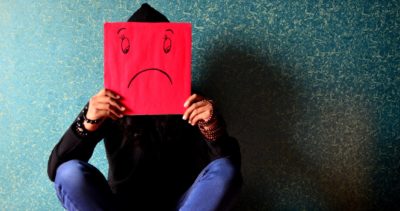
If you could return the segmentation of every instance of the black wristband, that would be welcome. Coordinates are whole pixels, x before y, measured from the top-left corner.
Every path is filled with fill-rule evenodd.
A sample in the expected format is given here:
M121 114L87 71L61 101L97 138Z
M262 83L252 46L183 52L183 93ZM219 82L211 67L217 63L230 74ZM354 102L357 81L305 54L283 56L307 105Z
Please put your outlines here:
M85 121L90 124L98 124L103 120L101 119L94 120L88 119L86 116L86 112L83 116L84 120Z
M98 124L103 120L101 119L93 120L89 119L86 117L88 109L88 105L86 105L83 110L82 112L83 120L84 121L90 124Z

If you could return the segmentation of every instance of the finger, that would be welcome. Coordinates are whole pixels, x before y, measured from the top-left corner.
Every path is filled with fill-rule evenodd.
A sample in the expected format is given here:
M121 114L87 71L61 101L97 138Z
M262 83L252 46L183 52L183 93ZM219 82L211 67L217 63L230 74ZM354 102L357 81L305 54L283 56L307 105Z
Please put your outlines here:
M198 101L200 102L197 102L193 104L188 108L186 110L183 116L184 121L185 120L190 119L189 117L190 117L194 110L202 106L205 106L203 105L207 102L202 101Z
M184 106L185 108L189 107L193 102L196 102L201 100L204 99L202 96L195 94L193 94L185 101Z
M120 99L121 97L117 94L114 92L110 90L106 89L105 91L105 95L110 97L114 99Z
M112 98L108 96L100 96L96 97L94 105L95 104L99 103L104 104L109 104L120 110L122 113L125 109L125 108L119 101Z
M96 119L108 118L109 117L113 119L120 118L124 117L123 116L123 111L122 111L108 102L104 102L104 103L98 101L93 105L93 109L90 113L90 109L87 114L89 118Z
M124 115L117 109L109 104L103 103L102 103L97 106L97 111L101 116L105 117L109 117L114 119L117 118L122 118Z
M191 94L193 95L189 96L189 98L185 101L184 106L185 108L188 107L188 106L192 100L193 100L197 97L196 94Z
M184 113L183 117L181 117L185 120L187 120L190 115L193 111L195 109L199 106L200 106L204 103L206 103L201 101L190 105L190 107L188 107Z
M192 124L193 124L194 120L195 116L197 116L196 113L202 113L202 119L206 121L207 120L210 118L213 112L213 106L211 102L207 101L201 101L198 103L197 104L202 107L200 107L192 112L190 115L189 119L189 123ZM194 123L195 125L196 123L196 122ZM198 112L195 112L196 111Z
M201 120L203 120L207 118L207 116L209 116L208 112L207 111L203 111L205 112L202 112L194 116L192 120L191 119L190 124L194 126L195 125Z
M109 103L114 107L120 111L122 113L124 110L125 112L125 107L121 105L122 104L118 101L111 99L110 99Z
M115 112L120 113L122 113L121 109L122 110L124 110L119 108L116 106L120 106L119 105L115 103L114 105L112 102L107 102L101 103L103 102L98 102L96 105L96 109L103 110L115 110Z
M110 118L114 120L116 120L123 117L123 115L119 115L115 113L115 110L114 112L111 110L98 110L98 114L100 115L102 119L105 118Z
M124 115L120 114L119 115L115 113L116 112L112 110L108 110L107 116L112 119L115 120L122 118L123 116Z
M195 116L197 116L197 115L206 111L207 111L206 107L204 106L200 106L198 107L191 112L190 116L188 118L189 123L192 124L192 122Z
M107 96L107 91L108 93L107 89L104 88L100 90L97 94L93 96L94 98L97 97L103 96Z

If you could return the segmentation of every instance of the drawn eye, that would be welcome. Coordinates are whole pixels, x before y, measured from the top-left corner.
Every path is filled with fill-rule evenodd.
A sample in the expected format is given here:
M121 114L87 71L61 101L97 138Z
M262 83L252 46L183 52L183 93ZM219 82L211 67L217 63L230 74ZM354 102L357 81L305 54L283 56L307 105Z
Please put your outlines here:
M171 51L172 47L172 40L171 38L174 33L172 29L168 29L166 30L165 31L165 32L163 44L163 49L165 54L167 54Z
M164 38L163 47L164 53L168 54L170 51L172 47L172 42L170 38L169 38L166 34Z
M129 39L124 36L121 38L121 49L124 54L127 54L128 53L130 48L130 44Z
M129 39L125 36L123 32L126 28L122 28L118 30L118 34L121 42L121 45L120 45L122 53L127 54L129 51L130 47L130 43Z

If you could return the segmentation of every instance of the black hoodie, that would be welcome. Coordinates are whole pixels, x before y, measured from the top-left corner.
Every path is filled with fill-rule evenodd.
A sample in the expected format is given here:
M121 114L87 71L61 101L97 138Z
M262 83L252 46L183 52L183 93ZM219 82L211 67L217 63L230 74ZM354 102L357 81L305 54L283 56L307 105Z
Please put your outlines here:
M103 139L109 166L108 177L108 182L120 205L123 210L173 210L182 194L189 188L202 169L210 162L215 159L228 156L240 167L240 153L238 143L226 133L215 141L211 142L204 140L197 126L192 126L182 119L182 115L146 116L126 116L121 119L114 121L110 119L106 120L98 130L87 136L83 137L76 133L74 128L78 118L82 118L83 112L81 112L75 121L62 137L58 144L53 149L48 162L48 174L50 179L54 181L57 168L64 162L75 159L87 162L92 155L96 145ZM168 21L163 15L145 3L140 9L133 14L129 21L142 21L153 22ZM220 116L218 122L223 122Z

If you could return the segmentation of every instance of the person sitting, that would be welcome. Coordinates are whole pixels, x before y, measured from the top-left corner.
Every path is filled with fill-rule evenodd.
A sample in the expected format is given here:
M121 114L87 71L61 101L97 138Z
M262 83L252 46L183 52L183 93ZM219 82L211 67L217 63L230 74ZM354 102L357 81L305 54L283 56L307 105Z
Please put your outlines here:
M125 108L121 101L121 97L109 90L103 89L92 97L53 149L49 158L48 167L48 173L50 180L54 182L57 195L64 208L68 210L223 210L230 210L240 190L242 183L240 168L241 162L239 146L236 139L228 135L224 121L212 101L198 94L191 95L186 101L184 105L186 109L183 115L163 115L131 116L123 115ZM143 4L129 19L129 21L150 22L164 22L169 21L166 17L147 4ZM88 163L96 146L103 139L108 163L108 176L107 180L96 167Z

